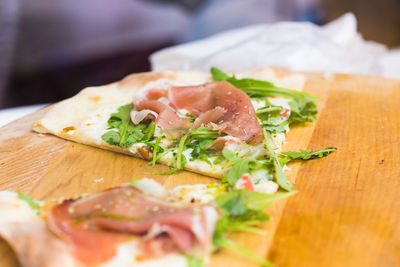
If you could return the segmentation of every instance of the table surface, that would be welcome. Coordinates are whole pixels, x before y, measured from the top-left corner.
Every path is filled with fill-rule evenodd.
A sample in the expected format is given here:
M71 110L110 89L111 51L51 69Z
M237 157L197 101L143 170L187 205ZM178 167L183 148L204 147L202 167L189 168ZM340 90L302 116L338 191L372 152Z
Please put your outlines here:
M339 149L326 158L290 165L289 175L299 193L295 196L277 203L268 210L273 219L262 226L269 232L264 236L249 234L236 234L231 237L247 248L281 266L400 266L400 151L400 81L368 76L348 75L333 75L328 78L318 74L308 74L309 79L304 90L324 98L319 103L319 118L315 123L293 127L288 135L284 150L313 149L335 146ZM120 184L138 176L151 176L169 188L179 184L216 182L211 178L183 171L171 176L153 176L144 174L155 170L143 166L143 161L135 158L66 141L53 136L36 134L30 131L31 123L42 116L46 110L41 110L8 125L0 129L0 190L22 191L40 199L52 199L71 196L86 192L96 192L108 187ZM235 253L223 250L212 257L211 266L249 266L255 265ZM4 241L0 243L0 266L15 266L17 261ZM157 170L167 170L162 166L157 166ZM94 181L103 177L102 183Z

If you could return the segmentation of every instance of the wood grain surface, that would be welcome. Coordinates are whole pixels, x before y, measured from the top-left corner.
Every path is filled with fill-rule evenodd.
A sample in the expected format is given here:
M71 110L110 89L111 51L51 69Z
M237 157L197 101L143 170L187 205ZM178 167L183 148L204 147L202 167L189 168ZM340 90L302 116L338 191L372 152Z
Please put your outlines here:
M273 219L262 227L268 231L266 236L239 233L231 237L240 244L280 266L400 266L400 81L367 76L343 75L334 75L327 77L317 74L306 74L310 77L304 90L323 98L319 102L319 117L316 123L292 127L283 150L297 150L301 148L318 148L332 146L338 147L338 151L326 158L303 163L290 164L289 175L299 193L287 200L280 201L268 210ZM177 185L215 182L215 179L184 171L170 176L155 176L146 173L168 170L160 165L155 169L143 166L145 162L128 156L98 149L63 140L52 136L33 133L30 129L32 122L46 113L45 109L0 128L0 190L21 191L39 199L52 200L94 192L129 181L133 177L148 176L171 188ZM257 266L250 261L231 251L223 250L212 256L210 266ZM0 266L17 266L18 262L5 241L0 241Z

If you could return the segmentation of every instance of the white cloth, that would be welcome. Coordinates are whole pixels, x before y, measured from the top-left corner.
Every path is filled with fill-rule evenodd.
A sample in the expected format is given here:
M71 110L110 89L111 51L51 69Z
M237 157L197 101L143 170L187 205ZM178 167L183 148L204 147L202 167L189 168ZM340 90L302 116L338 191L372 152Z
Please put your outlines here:
M1 127L7 124L24 116L34 112L47 105L48 104L38 104L40 105L35 105L18 107L5 109L1 109L0 112L0 127Z
M357 31L357 22L355 16L351 13L347 13L338 19L322 27L306 22L284 22L269 24L260 24L227 31L202 40L167 48L154 53L150 58L152 69L156 71L168 69L189 70L208 70L212 65L227 70L248 70L268 66L281 66L296 71L311 71L379 75L395 78L400 78L400 60L394 58L399 53L393 52L388 53L387 48L381 44L364 40ZM394 57L390 57L392 53Z

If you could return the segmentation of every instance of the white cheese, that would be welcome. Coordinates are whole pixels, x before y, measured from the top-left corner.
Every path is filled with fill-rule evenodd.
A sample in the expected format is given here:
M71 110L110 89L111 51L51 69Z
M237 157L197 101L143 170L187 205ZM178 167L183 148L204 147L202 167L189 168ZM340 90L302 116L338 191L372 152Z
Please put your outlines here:
M5 191L0 191L0 208L1 212L0 221L0 225L9 223L14 222L23 222L28 221L32 222L41 220L40 218L35 210L33 210L27 202L18 198L17 192ZM39 203L41 202L36 202Z
M155 128L154 136L157 137L164 135L163 134L163 133L160 127L156 125Z
M261 182L257 184L254 185L254 190L257 192L267 194L272 194L274 193L278 190L279 186L275 182L271 181L264 181L266 182Z
M138 188L142 191L146 193L147 193L160 197L167 195L167 192L165 188L159 183L152 179L148 178L143 178L134 182L133 185Z
M204 203L208 203L214 200L214 195L219 191L217 190L222 190L217 186L211 186L204 184L197 184L195 185L186 185L178 186L173 189L169 191L170 194L180 199L181 201L190 203L193 199L197 202Z
M252 179L254 183L264 182L272 179L273 177L273 175L265 169L257 169L259 170L255 170L250 173Z
M257 109L265 107L266 105L264 100L256 99L251 99L251 102L255 110L257 110Z
M290 98L276 97L268 97L268 100L272 105L277 106L282 106L280 107L284 108L291 110L290 109L289 103L291 100Z
M184 109L178 109L177 111L178 115L184 116L188 114L190 114L190 112L188 110Z
M290 171L290 168L286 165L285 164L282 168L283 171Z

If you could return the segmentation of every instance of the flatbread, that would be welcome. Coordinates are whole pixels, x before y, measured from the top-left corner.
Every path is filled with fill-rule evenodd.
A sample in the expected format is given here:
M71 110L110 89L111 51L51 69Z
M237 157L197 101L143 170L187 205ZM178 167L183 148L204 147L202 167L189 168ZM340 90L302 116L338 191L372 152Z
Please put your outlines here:
M27 201L20 198L16 192L6 191L0 191L0 238L3 238L11 246L22 266L37 267L52 267L56 266L69 267L82 267L87 266L76 257L73 247L67 240L62 238L51 231L48 222L48 215L53 205L57 205L57 203L50 203L41 202L42 208L41 214L35 209L31 207ZM103 267L128 266L153 267L162 265L166 266L183 267L187 266L187 259L182 253L176 252L172 252L158 257L150 258L145 260L141 258L140 250L134 234L132 234L132 238L121 242L117 246L115 255L95 266ZM136 182L135 186L144 192L149 195L159 196L166 194L181 199L182 204L190 203L185 191L180 191L180 187L176 187L175 191L167 192L165 188L153 180L145 178ZM197 186L191 186L192 190L198 192L199 201L209 194L205 191L197 190ZM205 253L204 258L207 261L210 255ZM218 217L214 217L214 225Z
M130 75L118 82L102 86L85 88L79 93L73 97L55 104L51 108L43 118L35 122L33 126L33 130L40 133L49 133L76 142L100 148L130 155L136 157L149 160L151 155L146 150L140 149L128 149L111 145L102 140L101 137L107 130L108 126L107 121L112 113L116 112L118 107L131 103L133 98L142 87L161 86L170 83L174 85L197 85L212 81L210 73L189 71L164 71L162 72L151 72L135 74ZM284 69L280 68L266 68L249 72L235 73L236 77L241 78L251 78L269 81L278 86L298 90L302 90L307 78L303 74L291 73ZM219 166L207 167L206 165L186 164L184 168L187 170L219 178L224 176L226 169ZM161 158L160 163L167 165L168 159Z

